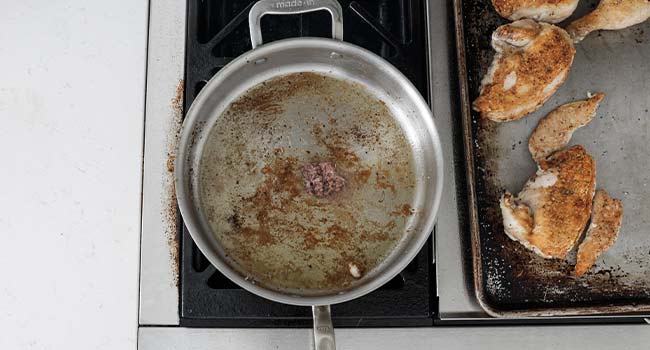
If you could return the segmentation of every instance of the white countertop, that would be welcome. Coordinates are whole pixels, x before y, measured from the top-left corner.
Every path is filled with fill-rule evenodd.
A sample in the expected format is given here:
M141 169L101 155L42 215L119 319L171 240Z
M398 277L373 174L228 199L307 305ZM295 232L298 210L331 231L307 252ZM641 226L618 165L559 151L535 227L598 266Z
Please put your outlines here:
M0 288L0 349L136 349L139 242L147 17L148 2L144 0L86 1L42 1L4 2L0 9L0 146L4 153L0 181L3 185L0 197L0 234L4 249L0 257L0 275L4 278Z

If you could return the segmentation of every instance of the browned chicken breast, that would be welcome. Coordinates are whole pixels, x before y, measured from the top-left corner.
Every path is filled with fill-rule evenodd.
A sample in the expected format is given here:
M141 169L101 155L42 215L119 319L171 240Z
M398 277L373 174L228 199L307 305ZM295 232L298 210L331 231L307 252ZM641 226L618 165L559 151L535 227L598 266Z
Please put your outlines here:
M610 248L615 242L621 226L623 211L622 205L619 200L612 198L603 190L598 189L594 198L591 222L585 238L580 245L578 250L577 263L575 267L574 274L578 276L582 275L588 271L602 253Z
M595 10L583 17L573 22L566 28L574 42L579 42L592 31L601 30L617 30L626 28L643 22L650 18L650 0L601 0L598 6Z
M492 0L494 7L499 14L504 17L511 20L517 20L527 18L549 23L557 23L569 17L575 10L579 1L577 0Z
M575 51L567 32L556 26L527 19L500 26L492 35L492 45L496 52L492 64L482 81L479 96L473 103L473 108L481 113L482 117L499 122L518 119L539 108L563 83L571 67Z
M529 140L529 149L533 158L538 162L555 152L565 147L569 142L575 130L585 125L592 120L600 103L604 99L604 94L598 93L588 99L566 104L559 107L540 120Z
M525 185L521 192L515 198L509 192L503 196L500 204L504 221L505 232L512 239L521 243L529 249L546 258L563 258L574 247L582 233L591 214L591 205L595 189L595 162L582 146L577 145L558 152L539 162L539 171Z

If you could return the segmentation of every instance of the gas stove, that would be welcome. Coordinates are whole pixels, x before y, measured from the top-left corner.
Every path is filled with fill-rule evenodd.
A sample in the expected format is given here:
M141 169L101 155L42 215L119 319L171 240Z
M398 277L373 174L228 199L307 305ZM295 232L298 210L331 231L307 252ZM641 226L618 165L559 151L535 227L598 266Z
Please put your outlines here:
M289 306L268 301L241 289L218 272L199 251L184 227L176 205L172 175L176 144L184 113L207 81L231 60L250 49L246 16L253 0L160 0L150 2L143 187L140 292L140 345L144 348L172 348L191 345L198 348L227 344L239 349L306 347L310 340L311 317L309 308ZM416 348L453 344L458 335L453 328L436 326L465 325L475 331L466 338L479 344L494 336L509 336L517 327L484 328L481 324L519 324L525 320L506 321L489 318L474 298L470 249L464 204L464 169L457 101L453 8L451 2L434 0L340 0L344 11L345 40L368 49L388 60L409 78L429 102L439 129L445 157L445 188L435 230L428 244L402 273L377 291L350 302L333 306L334 325L339 339L354 336L360 342L346 344L350 348L375 348L370 344L389 346L407 342ZM330 18L322 12L285 17L265 16L261 24L265 41L301 36L329 36ZM531 337L547 338L550 333L591 337L595 344L608 342L595 325L566 331L561 327L531 328ZM615 326L618 333L638 338L639 326Z
M237 286L216 270L200 252L183 225L181 245L180 272L180 324L184 326L259 327L279 327L310 326L312 313L308 308L279 304L259 297ZM383 1L351 1L341 0L344 11L344 36L345 40L370 50L383 57L401 70L426 97L428 89L426 58L424 3L419 0ZM184 111L188 109L201 89L213 75L234 58L250 50L250 36L247 24L248 13L255 0L232 0L228 1L189 1L188 6L188 24L186 36ZM420 326L433 324L434 299L435 291L430 243L405 270L377 291L356 300L333 306L334 325L351 327L380 326ZM325 11L285 17L265 16L261 22L266 42L290 37L311 36L329 37L332 19Z
M206 1L190 0L185 8L170 1L152 4L150 26L144 183L143 198L141 300L141 324L177 324L190 327L299 327L311 325L309 309L274 303L258 297L236 286L215 269L199 251L184 227L175 202L172 173L178 132L185 112L207 81L230 61L251 49L247 24L248 12L254 1L250 0ZM402 71L429 101L433 102L431 72L429 64L431 52L428 42L430 4L423 0L361 0L357 1L341 0L344 16L344 39L378 54ZM383 287L359 299L333 307L334 326L359 327L430 326L438 316L434 238L430 241L407 268ZM303 36L329 37L330 19L325 12L290 16L265 16L262 21L262 31L266 41Z

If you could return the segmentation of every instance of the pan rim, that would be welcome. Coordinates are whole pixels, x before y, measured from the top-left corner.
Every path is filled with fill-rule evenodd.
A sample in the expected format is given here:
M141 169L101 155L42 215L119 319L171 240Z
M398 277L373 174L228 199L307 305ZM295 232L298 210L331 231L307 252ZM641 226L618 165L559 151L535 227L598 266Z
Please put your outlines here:
M382 58L367 50L352 44L332 39L310 37L286 39L263 45L236 58L223 68L212 78L195 99L188 111L182 127L174 171L177 199L182 216L191 236L196 244L213 266L236 284L248 291L267 299L286 304L305 306L342 303L362 296L375 290L401 272L425 245L434 227L442 196L443 170L442 148L432 112L423 98L410 81L394 67ZM430 190L434 192L430 211L421 218L423 225L412 245L402 257L382 268L372 280L335 294L305 295L288 294L249 282L235 269L217 255L199 232L203 230L195 213L201 209L195 206L192 196L183 179L188 176L188 166L187 159L191 157L192 132L196 129L199 111L212 91L219 87L232 73L250 62L273 55L276 50L310 47L324 48L339 52L344 51L382 69L389 78L399 82L399 86L410 96L417 107L418 114L428 129L427 136L433 147L424 152L433 152L435 178Z

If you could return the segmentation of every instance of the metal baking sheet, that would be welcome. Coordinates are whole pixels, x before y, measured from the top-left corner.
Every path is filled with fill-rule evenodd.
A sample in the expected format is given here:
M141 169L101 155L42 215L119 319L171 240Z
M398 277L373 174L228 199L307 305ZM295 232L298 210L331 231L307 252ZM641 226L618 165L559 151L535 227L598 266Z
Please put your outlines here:
M507 22L494 11L489 0L454 0L461 100L465 146L476 294L482 306L493 316L507 317L636 314L650 314L650 21L621 31L604 31L593 33L577 45L574 63L567 81L543 107L530 115L517 121L500 124L480 119L478 113L470 110L470 102L478 96L480 82L492 59L491 34L498 26ZM506 189L516 194L536 169L527 147L529 135L542 117L562 104L585 98L589 92L604 92L606 96L592 122L575 133L570 144L582 144L595 159L597 166L597 187L606 189L612 196L621 200L624 208L623 224L617 243L601 256L588 274L578 279L571 275L575 254L566 261L542 259L504 235L498 199ZM583 0L571 18L559 25L563 27L573 19L588 13L597 5L598 0Z

